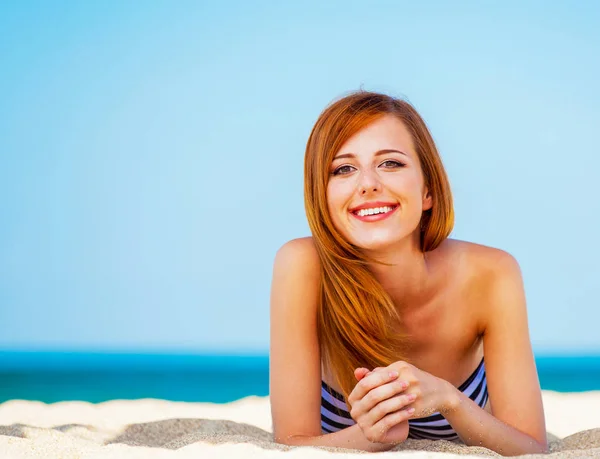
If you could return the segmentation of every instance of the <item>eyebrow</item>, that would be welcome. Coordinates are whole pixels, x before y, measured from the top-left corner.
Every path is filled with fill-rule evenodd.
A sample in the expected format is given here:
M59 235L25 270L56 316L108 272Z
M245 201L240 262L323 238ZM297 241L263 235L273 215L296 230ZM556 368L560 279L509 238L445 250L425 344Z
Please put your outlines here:
M381 149L383 150L378 150L375 154L375 156L378 156L389 153L398 153L404 155L408 157L408 155L404 152L399 150L393 149ZM338 155L332 160L335 160L345 158L354 158L357 156L352 153L347 153L339 155Z

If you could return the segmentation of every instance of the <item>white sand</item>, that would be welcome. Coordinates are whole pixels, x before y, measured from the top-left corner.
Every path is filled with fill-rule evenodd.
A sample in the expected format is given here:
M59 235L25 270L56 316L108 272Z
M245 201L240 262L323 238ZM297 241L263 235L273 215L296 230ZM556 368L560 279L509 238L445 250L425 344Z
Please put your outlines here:
M0 458L104 458L108 457L131 458L243 458L264 457L278 459L309 458L307 459L358 457L367 453L349 450L300 447L290 447L273 443L271 436L271 425L269 401L267 397L250 397L225 405L202 403L187 403L145 399L132 401L118 400L97 404L82 402L64 402L47 405L42 403L16 400L0 404ZM565 394L543 391L547 426L552 453L546 457L600 457L600 391ZM479 447L469 447L443 441L409 440L392 452L378 453L376 457L447 458L457 457L498 456L495 452Z

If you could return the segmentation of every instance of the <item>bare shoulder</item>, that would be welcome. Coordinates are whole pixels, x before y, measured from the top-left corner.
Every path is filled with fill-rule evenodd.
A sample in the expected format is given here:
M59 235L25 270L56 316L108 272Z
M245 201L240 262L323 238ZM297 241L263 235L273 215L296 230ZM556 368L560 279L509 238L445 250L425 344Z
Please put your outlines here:
M320 270L320 262L318 254L313 241L312 237L305 237L291 240L287 242L278 250L275 258L274 267L275 274L282 271L290 273L302 274L314 277L318 277Z
M287 242L278 250L274 260L271 290L271 305L276 308L283 308L289 312L289 308L300 308L305 310L308 306L310 310L316 309L321 272L319 257L311 237L305 237L291 240ZM302 299L296 302L293 298Z
M447 239L440 248L444 251L448 260L457 267L460 267L463 274L476 283L489 282L505 276L513 276L518 273L520 274L520 267L515 257L508 252L500 249L471 242L453 239Z
M449 239L440 246L448 269L452 274L452 279L459 287L461 303L465 306L468 317L475 321L476 330L479 335L485 334L489 323L498 315L498 309L505 310L507 306L506 295L510 293L524 297L524 289L519 265L516 259L509 253L500 249L465 241ZM516 301L509 301L515 307L520 307Z
M287 242L277 251L276 260L278 259L284 261L295 261L293 262L301 261L318 265L319 261L318 254L312 237L305 237L301 238L293 239Z

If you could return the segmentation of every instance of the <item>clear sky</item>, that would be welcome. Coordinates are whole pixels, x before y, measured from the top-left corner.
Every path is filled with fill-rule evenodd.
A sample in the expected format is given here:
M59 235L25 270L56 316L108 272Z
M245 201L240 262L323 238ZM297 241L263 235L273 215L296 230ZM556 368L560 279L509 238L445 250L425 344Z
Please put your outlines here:
M303 207L303 156L307 137L321 110L333 99L359 87L405 97L418 108L430 127L447 168L455 197L456 225L452 237L503 248L519 259L525 279L532 341L536 352L581 351L600 352L599 184L600 153L596 136L600 133L600 7L598 2L494 1L479 2L411 1L195 2L121 1L13 1L0 3L0 349L138 350L268 352L269 292L274 253L287 240L309 234Z

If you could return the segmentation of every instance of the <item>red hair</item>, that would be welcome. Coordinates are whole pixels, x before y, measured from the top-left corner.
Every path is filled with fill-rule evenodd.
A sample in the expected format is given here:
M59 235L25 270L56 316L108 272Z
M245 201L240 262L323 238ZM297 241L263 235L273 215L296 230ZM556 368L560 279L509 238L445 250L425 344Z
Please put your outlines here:
M408 339L398 331L401 320L391 299L367 267L368 260L357 248L344 239L334 226L328 211L326 190L330 176L329 169L334 156L348 139L371 123L385 115L393 115L403 122L410 134L423 171L424 181L432 197L433 206L422 214L421 251L432 251L448 237L453 227L454 217L451 191L446 173L432 137L425 123L413 106L407 102L384 94L359 90L332 103L321 113L309 137L306 148L304 171L305 175L304 192L306 214L322 267L322 271L317 323L321 354L324 362L331 371L347 398L355 384L353 370L358 367L386 366L398 360L406 359L405 352Z

